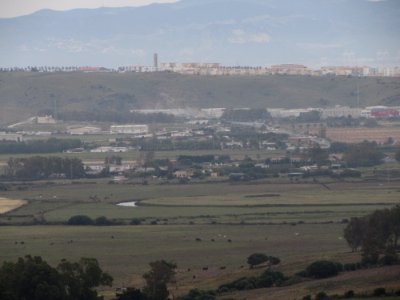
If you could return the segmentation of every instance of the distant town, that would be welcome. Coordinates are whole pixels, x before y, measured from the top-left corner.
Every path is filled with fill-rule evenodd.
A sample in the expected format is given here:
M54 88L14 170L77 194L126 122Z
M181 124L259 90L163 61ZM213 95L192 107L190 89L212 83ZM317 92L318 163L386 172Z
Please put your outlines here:
M272 65L268 67L264 66L225 66L219 63L179 62L168 62L158 63L158 55L154 54L153 65L136 65L122 66L115 68L109 68L98 66L33 66L5 68L0 68L0 72L90 72L135 72L139 73L160 72L173 72L186 75L232 76L235 75L243 76L270 75L294 75L317 76L351 76L374 77L400 77L400 67L382 67L358 66L327 66L317 69L313 69L300 64L284 64Z

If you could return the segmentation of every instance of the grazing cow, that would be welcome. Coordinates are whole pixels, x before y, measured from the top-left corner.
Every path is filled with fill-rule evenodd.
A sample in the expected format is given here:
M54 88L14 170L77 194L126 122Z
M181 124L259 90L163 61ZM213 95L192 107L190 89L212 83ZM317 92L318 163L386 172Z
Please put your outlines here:
M207 267L203 267L202 270L204 271L208 271L208 265Z
M230 243L233 241L230 239L226 240Z
M215 240L213 239L210 240L213 242L215 242Z
M220 270L225 270L226 268L226 266L222 266L221 268L220 266Z
M197 242L201 242L202 241L201 238L197 238L195 239Z

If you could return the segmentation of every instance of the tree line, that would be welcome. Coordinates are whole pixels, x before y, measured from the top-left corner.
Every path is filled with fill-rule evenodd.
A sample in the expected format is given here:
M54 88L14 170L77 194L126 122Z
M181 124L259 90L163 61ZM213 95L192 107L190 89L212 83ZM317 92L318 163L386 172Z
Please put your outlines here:
M35 156L34 157L22 158L11 158L9 159L5 168L5 178L10 179L33 180L44 179L52 177L59 178L67 178L72 179L85 177L85 172L83 164L81 160L77 158L47 157Z
M269 112L265 109L226 109L221 117L221 119L226 121L241 122L252 122L260 120L261 121L270 120L271 116Z
M27 153L53 153L62 152L71 149L78 148L82 146L82 142L78 139L63 139L51 138L47 140L41 140L21 142L11 141L0 141L0 153L3 154L12 153L16 154Z
M113 279L109 274L102 271L97 260L93 258L82 258L77 262L70 262L64 259L56 267L52 267L40 257L27 256L24 258L19 258L17 262L4 262L0 269L0 299L5 300L23 300L27 299L32 300L99 300L104 298L97 295L96 288L100 286L112 286Z
M135 123L139 124L158 123L178 123L181 119L173 115L162 113L154 113L148 114L132 113L128 111L113 111L109 110L101 111L98 110L94 111L64 111L58 113L58 119L66 121L104 122L123 123Z

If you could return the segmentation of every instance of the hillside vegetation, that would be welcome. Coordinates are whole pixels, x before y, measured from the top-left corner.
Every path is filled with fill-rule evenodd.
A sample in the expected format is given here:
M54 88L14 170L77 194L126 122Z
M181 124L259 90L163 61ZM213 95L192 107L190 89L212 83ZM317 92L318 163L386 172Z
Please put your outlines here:
M222 76L218 77L208 76L186 76L170 73L155 73L149 74L123 73L20 73L0 73L0 121L2 125L35 115L46 110L52 111L56 106L58 112L79 111L125 111L129 109L152 108L215 107L226 107L230 108L241 107L266 108L282 107L289 108L342 105L357 106L357 81L360 88L360 106L381 105L400 105L400 78L358 78L336 77L282 76L242 76L234 77Z

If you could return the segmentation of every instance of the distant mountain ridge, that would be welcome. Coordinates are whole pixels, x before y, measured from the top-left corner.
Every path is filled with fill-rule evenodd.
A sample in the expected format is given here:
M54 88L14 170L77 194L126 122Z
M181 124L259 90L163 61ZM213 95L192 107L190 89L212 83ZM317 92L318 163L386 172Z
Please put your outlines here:
M141 7L85 9L78 9L64 12L45 10L26 16L0 20L0 67L43 65L93 65L109 67L137 64L152 65L152 54L158 51L161 61L181 61L220 62L227 65L269 65L279 63L302 63L308 65L333 64L383 65L400 63L398 31L400 27L400 3L396 0L377 1L359 0L184 0L171 4L157 4Z
M193 76L170 73L90 73L74 72L68 73L0 72L0 125L10 124L34 116L39 112L52 109L56 106L58 112L78 111L83 112L126 112L132 109L199 108L223 107L230 108L246 107L255 108L300 108L342 105L357 106L357 84L360 90L360 106L381 105L400 106L400 78L378 78L289 76L276 75L262 76Z

